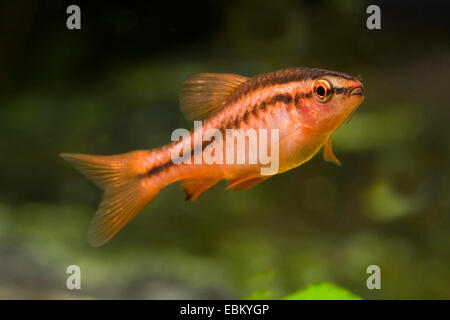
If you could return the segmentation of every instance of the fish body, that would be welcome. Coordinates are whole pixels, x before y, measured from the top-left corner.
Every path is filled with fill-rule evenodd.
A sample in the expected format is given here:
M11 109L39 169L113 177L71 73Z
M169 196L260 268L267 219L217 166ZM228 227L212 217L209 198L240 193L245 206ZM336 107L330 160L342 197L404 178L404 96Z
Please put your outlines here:
M88 241L94 246L100 246L109 240L153 199L163 187L180 180L187 199L193 201L203 192L225 178L228 182L228 188L239 190L248 189L276 174L290 170L309 160L323 147L325 159L340 164L331 147L331 135L359 105L364 100L364 87L358 79L343 73L319 69L301 68L289 68L248 78L230 74L200 74L192 76L183 83L180 105L187 118L193 120L203 120L202 125L174 142L157 149L136 151L114 156L99 156L76 154L61 154L63 158L70 162L105 191L102 201L91 223ZM268 173L263 170L268 164L262 160L260 139L267 141L267 154L277 154L275 170ZM254 133L252 141L250 137L240 150L235 136L228 135L231 130ZM230 159L234 161L206 161L207 154L218 159ZM174 156L183 155L183 162L174 162ZM247 160L242 163L235 161L240 156ZM216 134L204 137L209 131ZM275 132L277 139L271 140Z

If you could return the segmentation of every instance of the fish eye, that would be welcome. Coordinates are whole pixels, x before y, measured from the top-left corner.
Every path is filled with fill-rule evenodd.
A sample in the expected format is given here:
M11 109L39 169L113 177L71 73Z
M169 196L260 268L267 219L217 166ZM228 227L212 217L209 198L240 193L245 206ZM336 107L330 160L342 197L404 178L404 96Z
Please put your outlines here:
M323 79L318 79L314 84L314 94L317 100L322 103L326 103L327 102L331 99L333 91L331 85L327 80Z

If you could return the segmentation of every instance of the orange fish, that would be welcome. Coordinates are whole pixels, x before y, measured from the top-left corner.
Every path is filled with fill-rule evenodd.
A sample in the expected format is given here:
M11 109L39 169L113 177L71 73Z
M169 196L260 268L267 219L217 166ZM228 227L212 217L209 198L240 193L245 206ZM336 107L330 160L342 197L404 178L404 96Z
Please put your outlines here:
M249 78L237 75L204 73L192 76L183 83L180 102L182 110L188 119L203 120L202 126L193 130L177 141L157 149L136 151L118 155L104 156L65 153L60 155L104 190L102 201L91 223L89 231L89 244L99 247L108 241L135 216L166 186L180 180L187 199L193 201L202 193L223 179L228 180L228 189L242 190L251 188L273 175L287 171L308 161L323 147L325 160L341 164L333 152L330 139L331 135L359 105L364 100L364 88L362 83L354 77L343 73L320 69L302 68L289 68ZM268 141L267 151L277 163L272 172L262 172L267 165L258 151L263 147L253 148L250 141L243 149L238 149L247 161L243 163L225 161L207 162L204 154L226 157L231 154L230 160L234 160L237 143L235 137L227 135L230 129L255 130L257 143L265 132L277 133L277 139ZM208 129L214 129L216 133L227 133L210 137L205 140L204 136ZM174 155L183 155L182 162L174 161ZM257 162L248 162L252 156Z

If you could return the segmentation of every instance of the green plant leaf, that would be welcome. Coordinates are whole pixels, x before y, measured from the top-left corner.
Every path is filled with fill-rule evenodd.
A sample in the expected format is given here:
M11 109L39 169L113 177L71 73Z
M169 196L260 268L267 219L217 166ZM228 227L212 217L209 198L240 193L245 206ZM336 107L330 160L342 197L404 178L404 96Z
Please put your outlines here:
M271 291L266 289L261 289L263 290L258 290L250 294L246 299L249 300L256 300L267 299L272 293Z
M330 283L323 282L309 285L285 297L284 300L361 300L362 298L351 292L334 284Z

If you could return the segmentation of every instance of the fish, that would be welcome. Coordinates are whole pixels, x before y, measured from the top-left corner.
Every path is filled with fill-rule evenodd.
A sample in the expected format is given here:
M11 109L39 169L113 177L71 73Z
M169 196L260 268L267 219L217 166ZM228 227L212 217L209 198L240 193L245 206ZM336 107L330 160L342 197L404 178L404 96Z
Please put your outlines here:
M95 248L108 242L153 199L167 185L180 181L188 201L194 201L205 191L222 180L227 180L229 190L246 190L254 187L273 176L293 169L308 161L323 148L323 159L334 163L341 164L332 149L331 136L362 102L365 96L364 87L360 79L344 73L317 68L293 67L258 75L250 78L234 74L200 73L189 77L181 85L180 108L187 119L201 121L201 126L190 131L177 140L159 148L133 151L115 155L93 155L69 153L59 154L62 158L70 163L104 191L100 204L89 226L88 241ZM261 155L249 143L241 150L247 159L256 154L257 161L240 163L230 162L201 162L194 159L202 160L208 150L215 154L231 154L231 150L237 146L233 136L225 135L203 139L208 128L221 134L232 130L254 130L260 139L263 132L277 133L277 139L271 140L267 137L267 153L278 154L277 165L270 173L263 172L268 162L263 163ZM183 156L183 162L175 161L174 155ZM192 153L183 154L186 150Z

